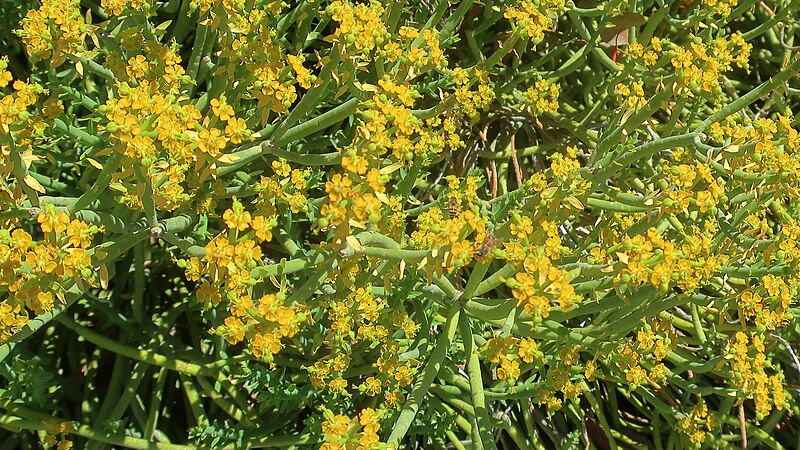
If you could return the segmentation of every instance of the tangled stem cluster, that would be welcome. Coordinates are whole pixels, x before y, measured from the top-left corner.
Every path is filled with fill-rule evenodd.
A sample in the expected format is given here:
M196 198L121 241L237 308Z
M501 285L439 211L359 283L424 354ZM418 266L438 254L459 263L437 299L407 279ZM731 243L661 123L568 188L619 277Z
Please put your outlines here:
M568 2L557 0L430 2L221 0L45 0L0 13L20 19L3 39L16 44L0 61L0 375L2 428L38 431L44 446L100 448L102 443L142 449L157 441L172 448L243 448L312 445L324 449L463 448L548 448L563 444L675 448L762 445L779 448L796 438L797 328L800 250L800 137L797 119L796 5L777 1ZM31 435L19 434L8 441L30 446Z

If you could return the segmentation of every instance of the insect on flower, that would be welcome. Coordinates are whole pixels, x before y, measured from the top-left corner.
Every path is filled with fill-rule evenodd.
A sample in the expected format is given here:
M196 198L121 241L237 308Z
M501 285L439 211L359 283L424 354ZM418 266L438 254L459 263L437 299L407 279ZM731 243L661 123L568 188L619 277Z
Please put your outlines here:
M496 239L492 231L488 231L486 236L481 246L477 249L475 254L479 258L483 258L487 256L494 248L496 243Z
M447 209L450 215L451 216L455 216L459 213L459 209L458 200L456 197L450 197Z

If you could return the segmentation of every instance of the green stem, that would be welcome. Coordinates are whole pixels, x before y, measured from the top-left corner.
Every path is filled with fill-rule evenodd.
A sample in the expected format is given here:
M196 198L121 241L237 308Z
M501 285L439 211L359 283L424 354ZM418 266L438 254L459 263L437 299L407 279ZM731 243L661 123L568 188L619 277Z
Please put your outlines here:
M39 197L37 192L27 184L26 180L29 176L28 170L21 155L14 144L13 137L8 136L11 143L11 152L12 172L17 182L17 186L21 188L30 201L33 206L38 207L39 205Z
M628 166L642 159L647 158L660 151L680 147L693 146L695 139L701 135L697 132L694 132L681 135L663 138L643 144L621 155L607 154L595 163L594 167L597 171L591 178L596 182L607 179L612 175L622 170Z
M46 325L76 302L82 294L76 283L66 292L67 299L65 303L55 305L52 310L39 315L29 321L16 333L0 346L0 363L13 351L16 344L27 338Z
M188 241L179 237L173 233L165 232L161 237L168 243L177 247L184 252L187 256L201 258L206 255L205 248L191 243Z
M595 161L605 157L608 150L619 144L624 132L629 134L641 125L645 119L651 116L673 95L673 87L676 81L676 76L672 76L666 79L661 91L656 94L649 100L647 104L629 118L622 126L618 126L608 133L604 134L593 153L589 163L589 167L595 167Z
M20 406L12 406L5 402L0 407L23 417L8 415L0 415L0 424L8 427L20 429L40 431L45 430L44 421L51 420L72 423L75 428L74 434L92 440L132 449L151 450L193 450L197 447L190 445L184 445L160 443L153 442L143 439L127 436L117 436L111 435L106 431L101 431L73 421L68 421L41 413L37 413Z
M300 140L316 132L324 129L344 120L348 117L353 115L356 111L359 100L358 98L352 98L346 102L322 114L299 125L294 126L285 132L280 138L276 140L276 145L281 148L292 142Z
M430 254L430 250L418 250L396 249L389 249L370 247L363 247L354 253L393 261L404 260L408 262L419 262Z
M468 316L462 312L459 322L459 329L464 345L464 350L467 358L466 365L469 380L472 403L475 413L475 418L478 430L478 434L480 438L478 442L473 443L478 450L484 449L491 450L496 449L496 445L492 434L492 426L487 410L480 363L474 339L472 332L472 328Z
M452 305L449 311L444 328L437 341L436 345L423 370L421 375L415 383L402 410L399 415L386 442L397 448L409 429L433 381L438 374L447 355L449 348L457 327L460 308L458 303Z
M53 124L55 129L62 132L75 139L79 142L89 147L93 147L102 143L101 139L88 133L82 129L67 124L60 118L53 119Z
M712 124L721 120L728 116L737 112L748 106L767 93L777 88L790 78L795 75L795 71L800 67L800 58L796 58L793 62L776 74L769 80L763 83L729 104L710 116L695 128L695 132L701 133Z
M319 253L311 258L300 258L289 260L285 260L278 263L256 268L251 271L251 277L258 279L267 279L274 276L282 275L286 275L298 272L310 267L316 267L328 258L325 254Z
M524 433L516 423L512 422L506 430L514 443L522 450L535 450L529 443Z
M131 307L133 311L134 320L141 325L146 324L145 319L145 307L144 303L145 281L145 245L143 241L134 246L134 271L133 275L134 279L133 295Z
M202 377L197 377L197 381L201 388L211 400L215 403L226 413L232 418L243 425L252 428L253 424L249 419L239 408L216 391L212 385Z
M123 155L118 152L114 152L107 159L102 170L98 176L96 181L92 187L87 191L73 204L69 208L69 212L74 213L81 210L89 205L93 202L103 193L110 183L113 175L119 167L123 159Z
M599 400L595 395L598 391L596 389L593 393L585 382L582 382L583 391L586 393L585 398L587 399L596 415L602 429L608 440L610 450L615 450L618 448L614 437L610 432L611 428L603 412L603 406Z
M181 384L183 388L193 416L198 427L199 426L205 426L209 423L202 402L200 395L190 377L184 374L179 374L180 376Z
M149 411L144 432L144 437L152 442L154 433L156 432L158 419L161 411L161 401L163 394L163 390L168 372L165 368L162 367L158 374L152 389L151 400L148 406Z
M567 11L567 15L570 19L579 35L580 36L587 41L592 44L591 52L595 54L602 65L614 72L620 71L621 67L608 56L602 48L595 46L596 37L591 36L590 32L583 21L574 10L568 9Z
M480 262L475 265L472 271L465 287L461 298L465 301L471 299L474 294L477 290L484 279L490 264L489 262Z
M76 323L73 319L65 316L58 316L57 319L61 324L74 331L88 341L104 349L132 359L172 370L177 372L195 376L200 375L211 377L216 379L217 373L197 364L179 360L149 351L138 349L121 344L112 339L102 335Z
M514 33L511 37L507 38L503 43L501 47L485 60L480 62L478 65L480 68L485 70L492 67L501 62L502 58L504 57L515 48L520 38L518 33Z
M271 147L262 153L264 154L268 154L286 159L287 161L292 162L306 166L310 166L314 167L319 166L324 166L337 165L341 163L341 152L333 152L322 154L307 154L283 150L276 147Z
M272 139L279 142L286 132L299 120L307 114L314 108L318 106L323 96L328 90L328 88L331 83L331 73L333 68L338 66L339 62L339 51L338 47L333 47L330 52L330 60L326 63L319 76L316 86L310 89L292 109L288 116L278 126L273 133Z
M131 221L124 218L118 217L112 214L85 209L73 213L73 217L80 220L98 225L102 225L107 233L109 232L123 234L134 232L142 229L147 225L142 221Z
M474 2L474 0L460 1L455 12L447 18L444 25L440 31L440 39L443 41L450 37L460 24L464 16L468 13Z
M651 209L643 206L628 205L621 203L608 201L591 196L586 199L585 204L589 207L612 212L635 213L641 213L646 212Z
M494 273L489 277L483 280L477 287L470 298L480 296L490 291L503 284L504 280L512 276L517 272L517 268L511 264L507 264L499 270Z
M258 144L236 152L232 154L233 163L217 168L217 175L221 177L234 172L240 168L246 166L251 162L266 154L273 154L301 164L315 166L334 165L340 161L340 155L333 153L322 155L312 154L304 155L280 150L279 147L284 147L291 143L302 139L314 133L344 120L355 113L359 99L354 98L324 113L288 130L276 141L267 140Z

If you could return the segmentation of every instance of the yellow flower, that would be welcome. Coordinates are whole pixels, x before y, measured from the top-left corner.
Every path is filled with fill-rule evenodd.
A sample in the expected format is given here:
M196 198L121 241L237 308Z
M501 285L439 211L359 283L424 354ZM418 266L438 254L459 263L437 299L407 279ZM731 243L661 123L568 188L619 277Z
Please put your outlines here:
M327 440L334 441L345 436L353 424L351 419L343 415L338 414L323 421L322 426L322 430Z
M273 170L276 174L282 178L289 176L292 170L290 166L285 159L281 158L280 159L273 161L271 165Z
M525 35L529 37L534 44L540 43L544 37L544 32L550 30L563 12L565 5L565 0L546 0L542 1L528 0L521 0L516 5L506 9L504 17L515 23L522 31Z
M52 292L39 292L35 297L31 297L26 301L26 305L29 309L33 310L35 314L39 315L52 310L54 305L54 297Z
M541 115L547 112L554 112L558 110L559 105L558 100L560 93L560 86L556 83L552 83L544 79L535 81L534 85L528 88L523 95L527 107L537 115Z
M244 339L244 332L243 330L244 324L238 317L228 316L224 322L226 331L224 335L227 341L232 345L234 345L240 342Z
M218 157L227 144L227 139L220 130L215 128L209 129L203 128L198 134L198 138L197 145L199 150L213 157Z
M328 195L329 203L336 203L345 198L350 198L352 182L346 175L338 174L334 174L330 180L325 185L325 189Z
M531 218L527 216L517 216L517 218L511 222L510 228L511 234L515 236L520 239L524 239L533 234L533 223Z
M21 37L29 56L34 60L43 60L49 58L57 65L63 63L66 54L76 54L84 48L84 42L88 27L81 12L79 0L43 0L38 8L30 9L22 20L22 28L15 33Z
M232 208L226 210L223 215L223 219L229 229L242 231L248 228L251 222L251 216L249 212L245 211L243 205L234 197Z
M327 7L326 12L339 24L334 34L339 41L361 53L367 53L388 40L389 34L383 19L384 11L384 6L377 2L369 4L353 4L348 1L335 0Z
M394 376L395 380L397 381L399 386L410 386L413 382L413 373L408 366L401 366L395 371Z
M364 391L370 396L375 396L381 393L382 388L382 384L379 380L374 377L368 377L362 384Z
M295 192L289 196L288 201L290 208L293 213L298 213L301 211L307 211L308 207L308 201L306 197L300 192Z
M277 226L277 216L272 216L268 218L260 215L257 215L252 221L251 226L254 231L257 238L263 242L270 242L273 236L272 229Z
M564 155L559 153L555 153L550 157L551 161L551 172L556 179L565 180L572 176L574 176L576 172L580 167L579 161L575 158L568 155Z
M92 239L97 231L100 231L98 227L91 225L79 220L72 220L67 227L66 231L70 244L74 247L88 248L91 244Z
M37 220L41 228L44 233L54 232L58 234L63 233L67 228L70 222L69 216L65 213L57 210L55 206L51 204L44 204L40 212L37 217Z
M226 99L223 94L219 99L215 98L210 101L210 103L213 112L221 121L226 122L233 118L235 114L232 106L228 104Z
M235 247L229 243L227 239L222 236L218 236L207 243L205 247L206 254L202 257L204 261L221 269L227 268L232 262L235 251Z
M270 362L273 360L273 356L281 350L283 346L280 340L280 336L275 331L267 333L256 333L250 341L250 347L251 351L255 357Z
M3 88L7 86L13 79L12 73L6 70L0 70L0 88Z
M138 55L128 59L128 66L126 67L126 71L127 75L131 78L141 78L145 76L145 73L150 71L150 65L147 59L144 55Z
M90 269L91 265L91 258L89 253L83 248L69 248L66 250L67 254L63 259L64 274L68 276L75 277L79 276L86 277L87 273Z
M528 338L524 338L519 341L518 346L517 354L524 362L529 363L533 363L535 359L539 357L541 353L538 349L538 344L532 339Z
M519 363L515 360L504 359L501 364L501 366L497 368L497 377L510 383L514 383L520 376L520 372Z
M58 249L55 245L48 243L39 243L32 250L27 252L25 260L26 264L30 265L34 273L43 274L56 273L60 272L61 265L59 264L60 258L57 253Z
M231 143L238 144L242 143L245 139L249 137L250 133L246 123L243 119L239 118L232 118L227 121L225 129L225 133Z
M328 388L331 393L338 394L348 397L352 395L346 390L348 383L345 379L341 377L337 377L328 383Z

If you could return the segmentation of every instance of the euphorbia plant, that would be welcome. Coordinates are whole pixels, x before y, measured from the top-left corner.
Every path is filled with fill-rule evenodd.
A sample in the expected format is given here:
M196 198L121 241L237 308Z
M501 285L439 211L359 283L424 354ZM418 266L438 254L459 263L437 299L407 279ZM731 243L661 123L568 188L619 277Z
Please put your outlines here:
M433 2L210 0L43 0L41 4L0 6L12 54L0 58L0 348L5 438L9 445L96 448L256 448L260 447L379 448L546 448L568 446L679 448L762 445L777 448L795 441L796 328L799 142L793 111L797 106L794 2L708 1L574 3L555 0Z

